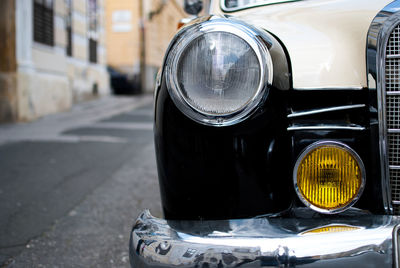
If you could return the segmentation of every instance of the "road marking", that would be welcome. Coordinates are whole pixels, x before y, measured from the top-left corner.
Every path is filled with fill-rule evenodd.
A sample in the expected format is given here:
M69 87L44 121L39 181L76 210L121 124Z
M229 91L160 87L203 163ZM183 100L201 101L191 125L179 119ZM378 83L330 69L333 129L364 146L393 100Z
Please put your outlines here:
M90 128L107 128L116 129L135 130L153 130L153 123L140 123L142 122L134 123L130 123L112 122L100 122L87 126Z
M127 143L128 141L127 139L119 138L120 137L104 136L85 136L65 135L61 135L63 136L49 137L50 136L39 137L24 139L24 141L39 142L56 142L69 143L90 142L116 143ZM10 142L15 142L17 141L10 140ZM22 140L17 140L20 141Z
M78 136L79 140L79 141L88 142L100 142L117 143L125 143L129 142L125 139L117 137L107 136Z
M124 114L136 116L136 115L151 116L152 118L153 114L153 110L151 109L146 109L144 110L134 110L124 113Z

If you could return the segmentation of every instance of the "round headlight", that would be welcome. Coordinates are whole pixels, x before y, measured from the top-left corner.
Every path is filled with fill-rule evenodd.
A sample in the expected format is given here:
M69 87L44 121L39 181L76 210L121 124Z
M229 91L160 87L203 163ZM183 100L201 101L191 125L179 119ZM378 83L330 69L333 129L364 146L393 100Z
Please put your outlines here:
M311 145L301 154L296 163L293 175L295 188L299 197L304 204L317 211L323 213L337 213L345 210L355 203L361 195L365 184L365 169L360 157L356 153L356 152L346 145L338 142L330 141L321 141Z
M193 26L183 31L175 42L168 56L166 67L166 75L168 90L175 104L186 116L200 123L216 126L222 126L231 125L239 122L248 116L268 93L267 83L272 81L272 65L266 42L259 38L259 32L244 24L225 19L214 19Z

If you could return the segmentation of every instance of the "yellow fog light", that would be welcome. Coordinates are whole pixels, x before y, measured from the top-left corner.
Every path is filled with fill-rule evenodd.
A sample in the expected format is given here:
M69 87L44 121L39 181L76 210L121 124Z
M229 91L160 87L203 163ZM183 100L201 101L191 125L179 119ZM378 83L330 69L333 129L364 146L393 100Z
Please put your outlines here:
M355 151L346 145L338 142L330 141L317 142L311 145L301 154L296 163L293 174L295 187L297 194L304 204L317 211L323 213L337 213L343 211L355 203L359 198L363 190L365 183L365 168L360 158Z

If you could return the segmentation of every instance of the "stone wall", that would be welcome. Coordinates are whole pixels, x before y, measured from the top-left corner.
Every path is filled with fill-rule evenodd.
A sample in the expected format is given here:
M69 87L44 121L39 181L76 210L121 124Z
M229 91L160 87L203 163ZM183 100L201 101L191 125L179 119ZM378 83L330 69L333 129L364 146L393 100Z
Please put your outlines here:
M66 51L67 45L67 32L66 28L67 8L65 0L55 0L53 5L54 45L46 45L33 41L33 0L0 0L0 37L2 41L0 45L0 122L19 121L30 121L45 115L69 109L74 102L78 102L109 94L109 77L106 69L105 28L104 0L98 0L97 15L98 20L97 33L97 63L89 62L88 19L87 0L72 0L72 56L68 56Z
M43 72L29 72L19 71L17 77L18 82L17 86L18 98L19 102L18 109L19 121L29 121L45 115L69 109L72 105L71 90L69 89L69 85L67 77Z

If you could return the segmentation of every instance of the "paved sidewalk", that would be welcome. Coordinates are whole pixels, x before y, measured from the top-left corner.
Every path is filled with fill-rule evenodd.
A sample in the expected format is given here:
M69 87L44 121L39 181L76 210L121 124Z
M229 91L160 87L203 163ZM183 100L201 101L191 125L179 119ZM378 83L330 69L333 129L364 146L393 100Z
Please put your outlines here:
M137 215L145 208L149 208L154 216L162 216L152 132L153 118L152 95L130 97L108 97L76 105L69 111L44 117L34 122L0 125L0 267L129 267L128 246L130 230Z
M23 141L47 141L51 140L55 141L76 142L85 138L81 137L65 136L61 135L64 131L72 127L84 126L100 120L106 118L146 105L151 105L153 101L153 95L142 95L133 97L124 97L108 96L98 99L74 105L69 111L62 112L51 115L45 116L35 121L27 123L4 124L0 124L0 145L8 142ZM142 127L148 128L152 126L151 122Z

